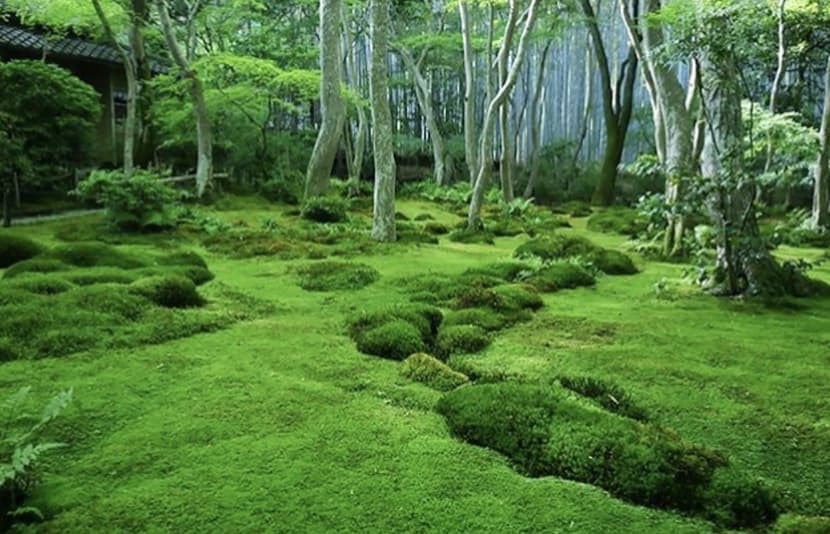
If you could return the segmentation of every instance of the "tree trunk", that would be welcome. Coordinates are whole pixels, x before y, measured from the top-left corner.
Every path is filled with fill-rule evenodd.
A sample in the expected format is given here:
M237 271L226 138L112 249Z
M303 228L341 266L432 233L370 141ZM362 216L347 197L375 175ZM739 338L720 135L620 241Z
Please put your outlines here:
M137 111L136 132L135 161L138 166L149 166L155 161L156 133L152 113L154 97L151 83L152 73L149 56L147 56L144 37L144 30L150 17L149 5L147 0L132 0L130 18L130 35L131 53L135 60L136 76L136 105Z
M11 199L12 193L10 184L6 182L3 189L2 204L2 221L3 227L11 227Z
M211 123L204 95L204 91L201 81L192 69L190 64L181 49L176 38L174 29L164 0L155 0L158 10L164 36L170 53L181 72L181 77L189 79L189 90L193 104L197 130L197 159L196 182L197 195L200 199L204 194L213 177L213 140Z
M341 0L320 0L320 29L321 85L320 92L322 124L307 168L305 198L324 195L327 189L339 146L345 120L345 107L341 93L341 71L342 53L340 45L340 37L342 6Z
M394 146L392 120L389 103L388 76L388 38L387 31L390 26L389 9L389 0L371 0L371 19L370 26L372 49L371 55L370 88L374 129L373 134L373 146L375 169L374 203L372 237L379 241L396 241L395 210L395 198L396 164L394 154Z
M816 169L812 216L812 223L814 227L827 227L830 222L830 213L828 213L830 200L830 56L828 56L824 82L825 86L824 105L820 132L821 146Z
M477 177L473 188L473 192L468 213L468 229L477 231L481 226L481 219L480 215L486 189L491 177L493 162L493 149L496 114L507 99L515 85L538 13L538 7L540 0L532 0L526 16L526 20L515 56L505 81L489 103L486 111L480 144L479 156L481 159ZM517 0L510 0L510 13L498 58L508 55L511 47L518 19L518 11Z
M362 105L357 105L357 131L353 145L353 154L350 163L349 190L352 195L358 195L360 179L362 175L366 144L367 126L367 116L366 111ZM344 35L344 51L346 58L346 76L354 91L360 94L360 90L354 56L354 51L351 47L352 35L348 28L348 22L344 11L343 15Z
M503 198L506 203L512 202L514 198L513 183L513 152L512 135L510 131L510 98L506 98L500 108L500 117L499 117L501 137L501 157L500 170L501 186ZM503 85L506 81L508 61L509 57L507 55L499 61L499 83Z
M709 204L714 226L718 233L717 260L712 289L718 294L737 295L780 296L788 292L782 270L773 259L761 239L755 213L756 187L754 177L744 172L743 164L743 134L741 112L741 91L736 61L731 55L714 56L706 52L701 58L702 93L707 119L707 125L702 158L702 175L711 182Z
M545 45L540 62L539 69L535 81L535 88L530 110L531 137L530 169L528 182L523 195L525 199L529 199L534 195L534 191L538 178L540 164L541 132L540 106L544 89L544 83L545 67L553 41L549 39Z
M785 16L786 0L778 0L777 18L778 20L778 39L777 66L775 76L770 91L769 111L773 114L776 113L777 96L785 70L786 50L786 37ZM765 173L769 172L773 162L774 150L774 146L772 132L770 131L768 135L766 151L766 158L764 170Z
M479 166L477 154L478 146L478 137L475 113L475 81L474 51L472 41L472 31L468 4L467 0L460 0L458 5L460 14L464 61L465 89L464 94L464 123L465 157L468 169L470 182L473 183L477 175Z
M116 38L109 21L101 5L99 0L92 0L94 8L109 41L115 48L122 60L127 84L127 110L124 125L123 170L125 175L130 176L134 173L135 142L137 125L137 114L136 109L137 103L138 85L135 58L131 51L124 48ZM135 27L131 27L130 33L138 31Z

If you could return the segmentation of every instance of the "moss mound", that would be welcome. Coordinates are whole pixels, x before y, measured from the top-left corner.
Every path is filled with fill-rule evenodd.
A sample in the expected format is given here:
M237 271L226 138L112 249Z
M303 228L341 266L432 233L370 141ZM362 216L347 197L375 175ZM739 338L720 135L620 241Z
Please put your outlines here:
M8 288L18 289L41 295L54 295L68 291L76 286L58 275L49 273L32 273L24 276L17 277L6 283Z
M539 237L532 239L521 245L515 250L514 255L519 258L529 258L536 257L548 261L558 260L581 256L588 256L599 251L599 247L586 238L575 236L566 236L555 234L556 235L545 237Z
M541 297L532 286L525 284L505 284L493 288L494 293L499 297L499 302L496 308L503 311L537 310L543 307L544 303Z
M725 476L726 460L713 451L688 443L671 431L653 427L613 414L572 398L566 390L531 384L505 382L460 388L444 396L437 405L454 435L468 442L493 449L509 457L520 470L530 476L558 476L596 485L623 499L642 505L683 510L715 518L730 526L753 526L770 522L776 515L773 499L758 485L739 477ZM725 509L732 513L727 518L719 515Z
M328 223L345 222L347 219L347 214L349 207L349 202L342 198L331 196L310 198L304 203L301 215L304 219L322 223Z
M830 532L830 517L818 517L802 516L788 513L780 516L773 530L773 534L826 534Z
M434 218L431 214L427 213L420 213L414 217L415 222L416 221L432 221L435 219Z
M409 322L399 319L395 319L386 323L359 333L356 337L358 351L363 353L389 359L402 360L415 353L424 352L427 347L418 328Z
M555 213L570 215L575 218L582 218L590 216L593 212L592 208L587 202L581 201L570 201L556 207L551 210Z
M595 276L579 265L568 262L557 262L548 265L527 278L526 282L541 292L555 292L561 290L595 285L596 281Z
M9 279L27 273L49 273L68 270L73 267L59 260L44 258L34 258L16 263L7 269L3 275L3 279Z
M6 268L18 262L30 259L41 253L43 249L39 244L29 239L19 236L9 234L4 231L0 231L0 268Z
M208 270L208 264L200 255L189 251L175 253L161 257L156 261L159 265L182 266L190 266L197 267Z
M609 411L637 420L645 420L647 416L645 410L638 406L624 389L615 384L591 377L579 377L561 376L557 378L560 385L585 397L593 400Z
M401 368L401 375L409 379L426 385L439 391L446 392L457 388L469 382L469 380L467 376L452 369L444 363L430 355L423 353L416 353L405 359Z
M356 340L365 332L397 320L407 322L417 329L425 343L431 344L435 338L444 318L442 311L436 307L424 304L409 304L393 306L377 311L359 313L357 317L350 321L348 327L350 336Z
M528 264L520 262L496 262L468 269L463 274L469 276L482 275L500 279L505 281L512 282L518 280L521 274L533 271Z
M139 273L112 267L97 267L89 269L67 271L66 273L61 273L62 277L72 283L81 286L87 286L99 284L120 284L124 285L132 283L140 277Z
M595 253L591 256L591 260L597 268L602 272L609 275L633 275L639 272L632 259L624 253L614 250L604 249Z
M380 273L372 267L366 264L334 261L321 261L300 267L296 271L299 276L298 285L305 290L310 291L357 290L368 286L380 278Z
M599 211L590 216L587 222L587 228L592 231L604 233L614 233L629 236L636 236L646 230L648 225L647 221L643 219L635 209L624 207L615 207Z
M127 321L135 321L141 317L148 306L148 299L125 286L113 284L100 284L75 289L67 294L64 303L77 308L77 309L114 315Z
M495 243L494 234L488 231L482 231L470 230L465 227L451 232L448 237L450 241L465 244L484 244L491 245Z
M492 340L485 330L477 326L471 325L459 325L455 326L446 326L441 328L435 343L435 355L445 360L451 355L456 354L476 353L489 346Z
M498 331L508 326L513 323L508 317L496 311L489 308L471 308L452 311L447 314L444 321L444 325L448 326L467 325L475 326L487 331Z
M198 292L195 284L189 279L180 275L168 274L143 278L130 285L133 291L160 306L170 308L185 308L198 307L204 305L205 301Z
M126 253L106 244L97 242L79 242L59 246L49 252L48 256L78 267L93 267L98 266L115 267L125 269L133 269L145 266L147 262L137 256Z
M449 233L450 229L445 225L441 223L435 222L429 222L424 225L424 231L432 235L445 235Z

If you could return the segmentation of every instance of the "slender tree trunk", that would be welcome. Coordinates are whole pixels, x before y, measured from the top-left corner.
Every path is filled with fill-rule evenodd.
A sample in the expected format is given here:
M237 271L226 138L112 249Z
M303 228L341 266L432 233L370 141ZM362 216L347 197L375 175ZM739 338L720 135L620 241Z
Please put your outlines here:
M396 241L395 209L396 164L394 154L393 125L389 104L388 75L388 37L387 32L390 25L389 8L389 0L371 0L371 20L370 27L372 47L370 77L370 87L372 106L372 115L374 127L373 140L375 172L374 204L372 237L379 241Z
M362 105L357 105L357 132L354 141L352 158L350 162L350 193L356 196L359 192L359 184L362 173L365 153L368 122L366 110ZM344 33L344 50L346 57L346 74L348 81L356 92L360 93L360 84L358 81L357 70L354 58L354 51L351 46L352 40L352 35L348 28L348 22L344 11L343 17Z
M475 67L474 62L475 54L472 42L472 32L468 0L460 0L458 4L460 13L463 48L465 85L464 96L464 124L465 156L468 169L470 182L473 183L477 175L479 166L477 154L478 146L478 137L475 113Z
M137 126L137 96L138 90L137 71L135 59L131 52L122 46L115 36L109 21L101 5L99 0L92 0L93 6L109 41L115 48L123 62L127 86L127 110L124 127L123 168L125 175L129 176L133 174L135 166L134 162L136 130ZM131 33L138 31L135 27L131 27Z
M307 170L305 198L324 195L327 189L339 146L345 120L345 107L341 93L341 69L342 53L340 45L341 16L342 10L341 0L320 0L320 8L321 106L322 122Z
M529 179L523 195L525 199L531 198L534 194L534 190L538 179L540 163L541 133L540 106L544 89L545 69L551 46L553 41L549 40L545 44L536 78L533 98L530 109L531 133L531 146Z
M213 140L212 127L205 99L202 82L192 68L179 45L169 15L165 0L155 0L158 10L164 36L170 53L181 72L182 76L189 80L189 90L193 104L197 131L197 154L196 187L197 196L201 198L204 194L213 177Z
M778 20L778 37L777 68L770 92L769 110L772 114L776 113L777 98L783 76L785 70L786 58L786 37L785 16L786 0L778 0L777 18ZM769 172L772 165L774 154L774 144L771 130L768 134L764 172Z
M131 53L135 60L136 78L136 105L137 111L135 161L138 166L147 166L152 164L155 158L156 136L152 113L154 98L151 82L152 78L152 71L149 58L146 52L144 31L150 16L148 0L132 0L130 18L131 22L130 31L130 37Z
M500 170L501 186L503 198L506 203L512 202L514 198L513 183L513 152L512 135L510 131L510 103L511 99L508 96L501 105L499 118L501 137L501 159ZM499 59L499 82L501 86L506 82L509 54Z
M480 215L486 188L492 175L494 134L496 114L509 96L516 82L528 45L531 33L538 15L538 8L540 0L532 0L527 13L525 23L516 53L505 81L489 103L485 114L484 125L481 138L479 155L481 159L477 177L474 186L468 214L468 229L477 230L481 225L481 219ZM518 11L517 0L510 0L510 13L500 51L499 56L507 55L511 48L518 18Z
M827 227L830 222L830 185L830 57L829 55L825 75L825 87L824 104L820 131L821 147L816 169L813 204L812 223L814 227Z

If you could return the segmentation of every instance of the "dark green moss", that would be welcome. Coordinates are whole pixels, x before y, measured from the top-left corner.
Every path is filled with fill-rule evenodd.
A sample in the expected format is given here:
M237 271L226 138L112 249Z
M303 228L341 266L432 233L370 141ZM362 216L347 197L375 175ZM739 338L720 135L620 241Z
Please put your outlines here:
M195 284L189 279L180 275L160 275L140 279L130 286L135 293L148 299L159 306L170 308L183 308L198 307L204 305L205 301L198 292Z
M420 331L410 323L400 319L396 319L361 333L357 337L357 349L363 353L389 359L402 360L415 353L424 352L427 348Z
M299 277L299 286L305 290L314 291L356 290L361 289L373 283L379 279L380 273L372 267L366 264L334 261L322 261L303 266L297 269Z
M446 359L451 355L455 354L472 353L478 352L489 346L492 340L485 330L477 326L470 325L443 326L438 335L435 346L435 353L439 358Z
M43 251L43 247L31 240L25 237L9 234L7 230L0 230L0 268L6 268L18 262L30 259L38 255Z
M541 269L526 279L526 282L542 292L553 292L565 289L573 289L579 287L591 286L595 285L596 281L594 276L584 268L579 265L568 262L555 262Z
M452 369L444 363L437 359L425 353L416 353L405 359L401 368L401 375L416 382L422 383L436 390L446 392L457 388L469 382L469 379L464 375Z

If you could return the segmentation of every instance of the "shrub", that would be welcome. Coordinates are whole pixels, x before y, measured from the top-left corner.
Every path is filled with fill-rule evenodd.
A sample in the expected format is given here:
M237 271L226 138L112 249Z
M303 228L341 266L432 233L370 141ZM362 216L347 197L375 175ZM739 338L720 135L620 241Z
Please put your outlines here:
M373 283L379 279L381 273L367 264L331 261L322 261L303 266L297 269L299 276L299 286L305 290L312 291L355 290L361 289Z
M8 234L5 232L0 232L0 268L7 268L19 262L33 258L42 252L42 247L33 241L23 237Z
M49 273L71 269L71 266L59 260L44 258L34 258L16 263L7 269L4 273L3 278L8 279L27 273Z
M511 323L510 319L496 311L489 308L471 308L449 312L444 321L444 326L471 325L479 327L487 331L495 331L503 329Z
M706 492L706 507L708 514L712 520L719 524L734 528L753 528L769 523L774 522L778 515L779 502L777 498L762 481L749 479L731 468L726 468L717 470Z
M436 340L435 350L436 356L446 360L451 354L472 353L479 352L491 344L491 339L487 332L478 326L470 325L458 325L456 326L448 326L442 327Z
M590 241L582 237L576 236L570 236L555 235L548 237L540 237L532 239L517 248L514 255L519 258L528 258L537 257L543 260L549 261L580 256L587 256L598 251L598 247Z
M466 244L486 244L491 245L495 243L494 236L491 232L478 230L470 230L465 228L453 231L449 235L449 240L454 242Z
M618 385L591 377L577 377L561 376L557 379L562 386L583 396L592 399L609 411L637 420L646 420L646 414L644 410L635 404L627 392Z
M72 400L73 393L71 389L55 395L37 416L24 416L31 389L27 387L19 389L0 405L0 417L5 423L0 429L0 470L0 528L7 527L6 521L21 505L25 505L25 498L31 493L37 481L36 470L39 461L44 454L63 446L59 443L41 441L40 436L43 429L63 412ZM27 507L37 515L43 516L38 510Z
M135 272L111 267L96 267L94 268L71 271L62 274L63 278L72 283L81 286L87 286L99 284L120 284L125 285L133 282L139 277Z
M158 174L143 170L136 170L130 177L119 171L106 171L98 170L92 172L90 176L78 185L75 194L82 199L93 201L106 208L108 219L118 228L128 231L155 231L176 226L177 218L172 205L179 195L175 190L163 182Z
M648 222L640 216L639 212L635 209L623 207L607 208L591 215L587 222L587 228L592 231L604 233L615 233L633 237L647 230Z
M69 290L76 286L58 275L52 274L33 273L15 278L7 283L8 287L15 289L19 289L41 295L55 295Z
M444 363L430 355L423 353L416 353L405 359L401 368L401 375L416 382L422 383L434 389L444 392L450 391L469 382L468 377L452 369Z
M427 222L424 226L424 231L430 234L435 235L445 235L450 232L449 228L444 224L432 221L434 222Z
M512 282L518 280L522 273L529 272L533 270L529 265L521 262L497 262L467 269L463 274L466 275L483 275L500 279L505 281Z
M348 201L339 197L327 196L322 197L316 197L306 200L302 210L302 217L306 219L322 223L346 222L347 218L347 213L349 206Z
M302 197L305 183L305 177L302 172L295 169L290 169L280 168L272 172L271 177L260 186L260 193L268 200L274 202L282 202L288 204L295 205L299 204Z
M596 267L602 272L609 275L633 275L639 272L633 261L630 257L623 253L615 250L603 249L593 254L590 259Z
M357 348L362 353L401 361L412 354L425 351L427 347L422 338L422 333L410 323L400 319L396 319L361 333L357 337Z
M170 308L185 308L202 306L205 300L200 296L194 283L189 279L180 275L160 275L140 279L132 284L133 291L160 306Z
M593 275L581 266L570 262L556 262L545 267L526 279L526 282L542 292L553 292L565 289L573 289L579 287L595 285L596 281Z
M71 265L81 267L91 267L100 266L115 267L125 269L132 269L141 267L145 265L144 261L130 254L126 253L106 244L97 242L80 242L60 245L47 254L52 257Z

